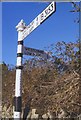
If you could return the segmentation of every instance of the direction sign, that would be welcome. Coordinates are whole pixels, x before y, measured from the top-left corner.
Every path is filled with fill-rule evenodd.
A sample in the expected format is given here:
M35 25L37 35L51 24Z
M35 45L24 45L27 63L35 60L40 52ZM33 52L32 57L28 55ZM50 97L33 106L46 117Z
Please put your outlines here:
M55 8L55 2L53 1L47 8L34 19L28 26L27 25L23 32L23 40L25 38L35 29L42 23L51 15L52 15L53 12L54 14Z
M51 55L47 52L45 51L32 48L29 48L24 46L23 51L24 56L25 55L36 56L43 57L41 58L47 59L51 58Z

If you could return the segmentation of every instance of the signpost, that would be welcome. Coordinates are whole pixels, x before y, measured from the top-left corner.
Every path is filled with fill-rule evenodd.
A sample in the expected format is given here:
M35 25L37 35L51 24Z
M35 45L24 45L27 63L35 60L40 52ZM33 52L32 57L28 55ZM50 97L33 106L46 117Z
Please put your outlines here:
M23 39L24 39L34 30L41 24L51 15L55 12L55 2L53 1L47 8L34 19L28 26L27 25L23 32Z
M20 21L16 27L18 32L18 39L17 54L17 58L16 71L16 75L15 90L14 105L14 119L20 120L21 119L22 105L22 68L23 68L22 64L22 60L23 54L28 55L37 56L44 57L46 60L46 58L50 58L51 57L50 54L49 54L46 52L42 50L32 49L34 48L23 47L23 40L35 29L42 23L51 15L55 12L55 2L53 2L55 1L51 2L51 4L41 13L27 26L25 26L25 24L23 20Z
M48 59L52 57L49 53L45 51L32 48L24 47L23 50L23 55L25 55L36 56L41 57L45 59Z

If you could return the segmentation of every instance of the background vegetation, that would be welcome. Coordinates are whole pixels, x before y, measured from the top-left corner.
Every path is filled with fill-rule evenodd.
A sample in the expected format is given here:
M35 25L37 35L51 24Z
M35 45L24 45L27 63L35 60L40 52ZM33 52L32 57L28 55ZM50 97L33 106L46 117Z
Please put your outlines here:
M30 108L30 109L35 108L36 108L38 113L41 114L45 113L49 110L53 112L55 112L59 113L61 108L70 113L72 113L75 115L79 115L80 113L80 105L81 107L80 98L80 85L79 87L80 79L80 74L79 76L80 68L80 63L79 59L80 55L79 46L79 42L73 43L72 42L68 43L67 43L63 41L62 42L58 42L54 47L54 44L50 45L48 49L52 56L53 57L48 60L46 60L42 58L35 58L28 60L26 60L23 64L24 68L23 69L23 74L22 81L23 79L22 86L22 108L24 109L26 104L29 104L30 104ZM15 77L16 71L15 67L10 67L10 65L6 65L4 62L0 65L2 65L2 111L3 109L2 116L5 117L12 117L13 109L13 100L15 88ZM28 102L30 98L32 98L31 102L32 103Z

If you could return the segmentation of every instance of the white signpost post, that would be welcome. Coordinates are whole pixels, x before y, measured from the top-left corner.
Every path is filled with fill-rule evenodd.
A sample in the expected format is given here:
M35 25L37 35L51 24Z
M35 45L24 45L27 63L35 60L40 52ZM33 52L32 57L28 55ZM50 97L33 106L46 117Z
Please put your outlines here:
M55 2L53 2L55 1L51 2L49 6L41 13L27 26L25 26L25 24L23 20L20 21L16 27L18 32L18 39L17 54L17 58L16 71L16 75L15 90L14 105L14 119L17 120L15 119L19 120L21 119L22 105L22 68L23 68L22 64L22 60L23 54L28 55L37 56L41 56L46 58L50 58L51 57L48 53L44 51L31 48L24 47L23 46L23 40L34 30L42 23L51 15L55 12ZM24 50L22 49L24 48Z

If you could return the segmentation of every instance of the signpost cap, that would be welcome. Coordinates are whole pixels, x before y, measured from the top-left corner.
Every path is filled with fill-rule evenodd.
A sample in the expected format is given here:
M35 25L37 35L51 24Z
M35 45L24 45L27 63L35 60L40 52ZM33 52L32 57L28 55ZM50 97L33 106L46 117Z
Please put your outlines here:
M21 20L16 27L17 31L23 31L26 27L26 25L23 19L21 19Z

